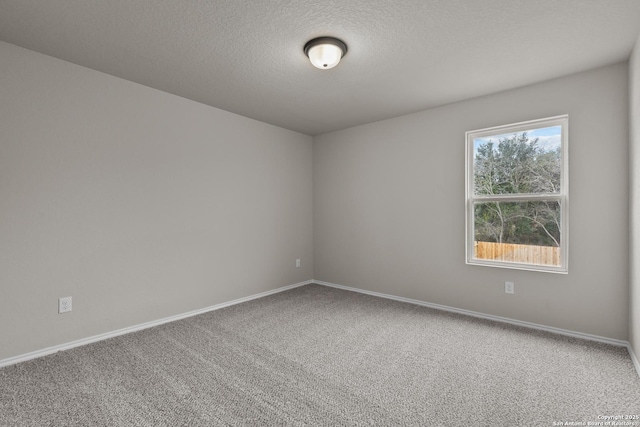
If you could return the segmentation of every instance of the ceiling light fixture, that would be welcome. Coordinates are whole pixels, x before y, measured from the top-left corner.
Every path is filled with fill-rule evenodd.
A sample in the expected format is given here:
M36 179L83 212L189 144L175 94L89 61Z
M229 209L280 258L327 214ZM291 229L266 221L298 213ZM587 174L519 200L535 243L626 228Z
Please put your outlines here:
M345 43L338 39L331 37L321 37L310 40L304 45L304 51L314 66L320 69L330 69L334 67L340 62L341 58L345 56L347 52L347 47Z

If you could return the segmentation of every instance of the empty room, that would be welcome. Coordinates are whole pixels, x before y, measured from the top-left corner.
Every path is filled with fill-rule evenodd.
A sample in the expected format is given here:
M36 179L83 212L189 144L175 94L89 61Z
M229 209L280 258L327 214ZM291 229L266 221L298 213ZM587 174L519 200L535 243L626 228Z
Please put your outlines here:
M260 426L264 425L491 426L640 426L640 99L640 0L401 0L397 1L209 0L0 0L0 426Z

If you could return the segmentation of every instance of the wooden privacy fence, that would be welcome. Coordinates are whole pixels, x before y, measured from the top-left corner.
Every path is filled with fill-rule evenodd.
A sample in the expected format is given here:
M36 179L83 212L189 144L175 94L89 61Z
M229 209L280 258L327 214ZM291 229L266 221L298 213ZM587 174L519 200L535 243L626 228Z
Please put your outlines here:
M527 263L531 264L560 266L560 251L558 247L500 243L476 241L474 244L474 254L477 259L495 260L509 262Z

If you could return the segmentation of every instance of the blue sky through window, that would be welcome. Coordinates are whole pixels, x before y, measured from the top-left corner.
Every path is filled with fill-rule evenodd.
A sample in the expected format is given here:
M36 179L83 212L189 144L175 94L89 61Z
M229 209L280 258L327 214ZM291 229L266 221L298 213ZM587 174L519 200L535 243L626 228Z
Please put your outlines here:
M542 148L546 151L552 151L561 147L561 136L562 130L561 126L553 126L549 127L527 130L526 132L531 140L538 138L538 146ZM500 139L512 137L514 132L509 133L493 135L474 139L474 155L476 152L478 147L492 141L496 147L500 140ZM516 133L521 134L522 130Z

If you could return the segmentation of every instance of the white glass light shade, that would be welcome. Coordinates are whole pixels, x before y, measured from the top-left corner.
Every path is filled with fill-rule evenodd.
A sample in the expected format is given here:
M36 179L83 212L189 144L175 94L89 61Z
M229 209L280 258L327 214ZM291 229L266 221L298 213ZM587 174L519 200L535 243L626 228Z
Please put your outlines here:
M338 39L331 37L320 37L305 43L304 51L314 66L320 69L330 69L336 66L347 51L347 47L345 43Z
M334 67L339 63L342 56L342 50L338 46L330 44L320 44L309 49L308 55L311 62L314 66L320 69L330 69Z

